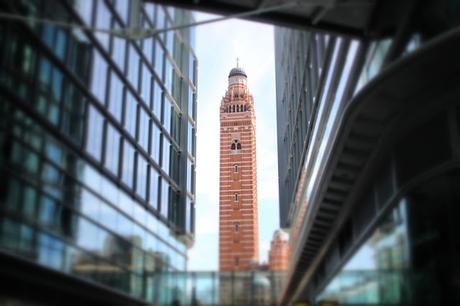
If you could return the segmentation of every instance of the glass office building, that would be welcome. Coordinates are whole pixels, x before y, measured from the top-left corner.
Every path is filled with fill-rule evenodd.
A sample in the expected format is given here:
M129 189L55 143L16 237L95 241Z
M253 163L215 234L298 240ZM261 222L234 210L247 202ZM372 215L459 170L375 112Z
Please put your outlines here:
M18 302L29 301L61 304L168 304L174 299L180 287L178 279L159 280L161 272L186 270L186 253L194 238L196 96L197 66L193 28L165 32L140 40L133 40L95 29L120 30L133 25L133 1L123 0L36 0L32 1L1 1L0 11L11 16L26 16L31 18L22 21L0 18L0 233L1 280L9 280L1 291L2 301ZM138 26L148 29L160 29L194 21L190 12L140 1ZM38 21L44 19L85 26L81 27L64 26Z
M457 220L460 216L453 207L459 198L459 99L458 82L460 38L458 5L447 0L428 5L402 6L396 9L382 4L387 13L374 12L374 25L399 10L392 27L374 28L364 35L347 35L282 28L275 29L280 215L281 226L290 228L290 245L292 252L283 303L308 302L314 305L439 305L460 303L460 275L458 234L460 230Z

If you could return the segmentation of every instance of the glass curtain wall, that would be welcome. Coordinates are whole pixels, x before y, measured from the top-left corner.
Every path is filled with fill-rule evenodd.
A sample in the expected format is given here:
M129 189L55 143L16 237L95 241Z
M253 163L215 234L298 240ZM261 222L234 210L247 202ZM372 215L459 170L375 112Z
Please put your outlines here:
M186 251L193 238L195 190L191 182L195 180L196 78L196 57L193 50L194 40L192 31L178 31L140 41L123 39L109 34L63 28L46 23L9 21L0 19L0 175L1 179L0 206L0 251L26 258L46 267L96 282L152 303L160 302L160 293L149 287L155 284L155 273L162 271L182 271L186 269ZM121 29L129 24L130 2L124 0L64 1L38 1L25 2L3 1L0 10L10 13L82 24L105 29ZM191 20L191 13L142 2L140 14L142 27L161 28ZM164 289L172 289L178 280L172 279ZM172 94L176 87L180 89L180 95Z

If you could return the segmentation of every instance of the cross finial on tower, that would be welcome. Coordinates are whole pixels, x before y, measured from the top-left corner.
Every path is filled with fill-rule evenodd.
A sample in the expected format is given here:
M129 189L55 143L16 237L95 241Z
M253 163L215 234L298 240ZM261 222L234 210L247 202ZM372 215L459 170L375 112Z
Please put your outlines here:
M237 62L237 63L236 67L239 68L239 59L238 56L236 60Z

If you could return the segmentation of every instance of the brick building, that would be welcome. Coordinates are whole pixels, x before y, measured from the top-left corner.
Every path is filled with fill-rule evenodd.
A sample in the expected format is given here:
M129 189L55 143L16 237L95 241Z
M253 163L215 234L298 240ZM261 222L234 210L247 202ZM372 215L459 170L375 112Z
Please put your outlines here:
M288 236L284 231L280 230L276 230L274 233L273 238L271 242L269 253L269 269L272 271L286 271L288 267L289 249Z
M221 102L220 114L220 186L219 215L220 219L219 230L219 266L221 271L241 271L248 270L258 262L258 221L257 192L256 157L256 123L253 98L247 87L247 76L243 69L237 67L232 69L229 74L229 84L226 93Z

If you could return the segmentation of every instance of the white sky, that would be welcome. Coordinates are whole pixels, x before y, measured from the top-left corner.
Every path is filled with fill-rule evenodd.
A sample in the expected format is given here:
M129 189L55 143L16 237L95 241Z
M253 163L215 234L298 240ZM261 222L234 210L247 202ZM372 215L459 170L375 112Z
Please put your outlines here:
M274 59L273 27L268 25L238 20L235 19L196 27L196 51L198 59L197 159L196 178L196 238L194 247L189 251L188 270L218 270L218 253L219 157L219 106L226 89L228 73L236 64L237 57L241 66L248 74L248 86L254 97L257 123L257 166L258 188L260 261L267 261L267 254L273 233L279 226L276 131L276 105ZM194 18L201 20L217 17L212 15L197 13Z

